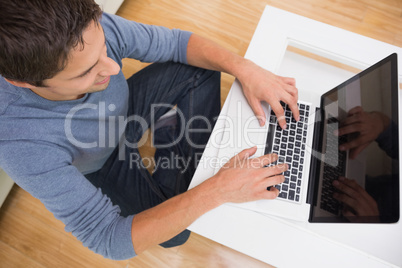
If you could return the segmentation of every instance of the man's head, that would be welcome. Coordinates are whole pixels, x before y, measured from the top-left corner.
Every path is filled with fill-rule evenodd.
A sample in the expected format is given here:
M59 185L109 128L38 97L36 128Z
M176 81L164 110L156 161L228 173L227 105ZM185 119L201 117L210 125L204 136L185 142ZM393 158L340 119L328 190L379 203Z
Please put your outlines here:
M75 71L87 70L96 63L111 60L104 57L106 50L103 30L99 23L102 13L98 5L92 0L20 0L16 1L0 0L0 74L8 81L20 86L26 84L35 92L39 89L56 87L56 92L62 85L57 82L64 82L67 90L70 81L74 80ZM93 85L104 81L111 73L94 77ZM113 61L113 75L117 69L116 65ZM92 62L79 62L80 59L86 60L92 60ZM92 49L97 49L98 59L94 58L96 53ZM86 91L98 91L93 88ZM91 66L84 66L89 63ZM93 55L88 55L91 51ZM67 69L71 73L66 73Z

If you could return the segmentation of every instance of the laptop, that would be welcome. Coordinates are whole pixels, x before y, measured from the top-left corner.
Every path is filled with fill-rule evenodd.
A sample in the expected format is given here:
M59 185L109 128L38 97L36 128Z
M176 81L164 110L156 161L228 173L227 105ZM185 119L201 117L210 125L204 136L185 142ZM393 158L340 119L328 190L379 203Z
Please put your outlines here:
M268 121L264 128L260 127L250 108L245 108L240 101L230 100L227 117L219 118L226 121L219 146L218 158L221 164L217 166L216 173L227 160L254 143L258 148L255 157L271 153L278 153L278 160L275 164L288 163L289 169L284 174L286 182L275 186L281 194L274 200L265 200L231 205L297 221L322 222L364 223L393 223L399 221L399 170L398 87L397 54L394 53L318 97L316 101L312 98L306 101L301 98L298 103L300 114L300 121L294 120L292 113L285 103L281 103L285 113L287 128L283 130L277 123L277 118L268 105L264 106ZM341 179L347 186L347 191L342 193L333 184ZM359 142L361 139L361 145L349 150L339 150L346 144ZM336 199L336 195L346 198L346 203ZM346 134L342 134L346 129L353 130ZM370 141L366 140L366 136L372 137Z

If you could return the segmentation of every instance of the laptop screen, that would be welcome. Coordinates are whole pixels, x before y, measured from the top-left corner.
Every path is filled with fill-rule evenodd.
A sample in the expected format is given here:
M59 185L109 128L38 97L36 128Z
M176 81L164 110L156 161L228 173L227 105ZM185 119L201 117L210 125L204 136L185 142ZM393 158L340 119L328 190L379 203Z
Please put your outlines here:
M339 222L362 223L390 223L399 221L399 165L398 124L398 100L397 55L393 54L348 80L325 94L321 98L321 107L318 118L319 124L319 138L314 143L318 145L313 150L313 156L319 159L315 168L314 183L313 203L311 207L310 222Z

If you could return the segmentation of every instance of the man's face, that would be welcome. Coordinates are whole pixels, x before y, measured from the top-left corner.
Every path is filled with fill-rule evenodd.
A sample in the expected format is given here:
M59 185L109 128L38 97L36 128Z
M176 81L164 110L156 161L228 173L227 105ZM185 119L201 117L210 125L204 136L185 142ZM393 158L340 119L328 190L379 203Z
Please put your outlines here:
M78 45L75 49L71 51L68 59L68 63L65 69L57 74L51 79L44 80L45 87L41 87L29 86L30 89L37 94L47 99L54 100L72 100L80 98L85 94L105 90L109 84L110 80L110 76L118 74L120 70L120 66L113 60L107 57L107 48L105 42L105 38L103 30L101 26L93 23L84 31L83 37L84 41L84 47Z

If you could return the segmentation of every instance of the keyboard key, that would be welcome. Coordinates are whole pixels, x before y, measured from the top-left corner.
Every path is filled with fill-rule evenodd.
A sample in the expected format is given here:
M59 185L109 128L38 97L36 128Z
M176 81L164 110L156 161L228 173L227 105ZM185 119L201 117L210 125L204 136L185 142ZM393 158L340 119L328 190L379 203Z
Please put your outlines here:
M277 196L280 198L287 199L287 193L285 192L279 192L281 193Z
M290 200L294 200L295 198L295 191L291 190L290 190L288 194L288 199Z
M302 135L303 134L303 130L300 128L298 128L296 132L298 132L296 133ZM300 138L301 140L301 137Z

